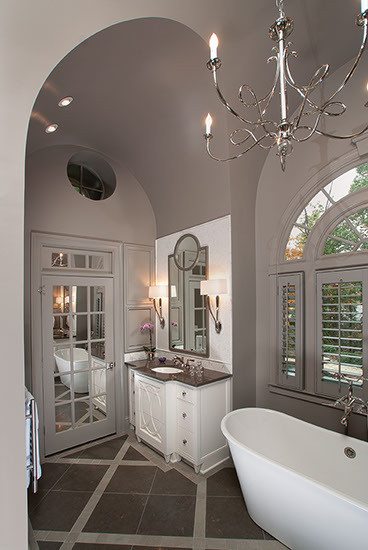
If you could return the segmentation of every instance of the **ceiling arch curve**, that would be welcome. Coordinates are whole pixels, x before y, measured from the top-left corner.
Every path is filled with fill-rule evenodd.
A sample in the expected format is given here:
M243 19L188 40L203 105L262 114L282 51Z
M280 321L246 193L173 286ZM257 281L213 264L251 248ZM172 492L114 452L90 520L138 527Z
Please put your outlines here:
M27 155L51 145L76 145L95 150L125 165L140 183L149 197L156 216L158 237L229 213L231 209L227 167L212 162L205 154L203 139L203 120L208 110L214 112L220 128L224 114L211 91L207 71L203 70L208 54L208 47L200 36L184 24L161 18L142 18L119 23L100 31L81 43L61 60L45 81L36 99L30 120L27 144ZM60 108L57 103L65 96L72 96L74 100L68 107ZM53 122L58 124L58 130L52 134L45 134L45 126ZM219 147L224 146L219 130Z

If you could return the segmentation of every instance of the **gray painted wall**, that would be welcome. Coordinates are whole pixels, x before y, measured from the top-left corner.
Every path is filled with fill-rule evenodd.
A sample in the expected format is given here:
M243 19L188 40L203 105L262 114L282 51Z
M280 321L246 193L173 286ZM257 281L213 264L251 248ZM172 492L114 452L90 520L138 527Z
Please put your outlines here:
M270 370L275 368L274 351L270 346L270 306L271 300L268 270L269 265L273 258L284 227L288 220L287 211L292 201L299 201L300 207L305 203L304 194L315 186L322 169L324 175L330 174L326 184L334 178L334 168L343 167L344 163L355 159L356 165L363 161L359 156L356 148L350 140L342 141L317 137L303 144L297 144L293 153L288 159L285 173L281 172L278 159L272 150L268 156L261 175L257 194L256 215L256 266L257 288L257 406L266 407L286 412L305 420L336 431L342 431L343 427L339 423L341 412L316 404L288 397L280 396L269 392ZM366 121L366 111L363 104L367 101L366 83L367 63L366 58L355 75L354 85L349 87L342 95L342 99L348 106L348 110L341 119L334 120L328 131L345 134L360 129ZM365 418L355 416L351 422L350 433L365 438L367 433ZM350 64L330 76L329 88L325 93L337 86L342 80ZM306 356L312 368L314 364L314 349L306 344ZM306 325L314 322L310 306L306 303L305 312ZM307 376L308 391L313 391L313 381Z

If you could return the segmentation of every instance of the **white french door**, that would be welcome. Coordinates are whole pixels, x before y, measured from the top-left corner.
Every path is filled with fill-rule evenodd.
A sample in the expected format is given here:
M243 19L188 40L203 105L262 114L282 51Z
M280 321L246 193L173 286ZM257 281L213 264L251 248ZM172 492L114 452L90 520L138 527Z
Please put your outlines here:
M45 454L48 455L116 432L115 425L113 315L113 282L111 278L46 275L42 277L43 292L42 307L43 386L44 390Z

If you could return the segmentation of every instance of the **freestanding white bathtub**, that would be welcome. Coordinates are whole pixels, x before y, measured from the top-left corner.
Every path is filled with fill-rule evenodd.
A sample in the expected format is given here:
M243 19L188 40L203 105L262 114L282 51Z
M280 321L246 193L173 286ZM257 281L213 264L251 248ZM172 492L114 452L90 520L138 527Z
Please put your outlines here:
M88 393L88 353L86 350L79 348L73 348L73 354L74 370L84 370L84 372L79 372L74 374L74 391L77 393ZM67 372L70 374L60 375L61 382L67 387L70 388L71 382L71 376L70 372L71 370L70 347L59 349L54 352L54 356L59 373Z
M293 550L348 550L368 548L368 443L312 425L279 412L258 408L234 410L223 418L221 426L223 434L227 438L249 514L257 524ZM348 458L343 450L350 447L356 452L356 458Z

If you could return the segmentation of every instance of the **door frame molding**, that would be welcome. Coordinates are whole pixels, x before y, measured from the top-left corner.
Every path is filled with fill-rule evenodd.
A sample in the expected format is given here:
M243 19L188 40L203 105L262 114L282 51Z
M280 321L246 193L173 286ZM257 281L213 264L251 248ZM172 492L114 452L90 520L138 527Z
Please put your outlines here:
M123 243L119 242L56 234L31 232L31 276L30 293L31 323L30 332L31 346L30 363L27 367L31 369L32 392L38 405L38 411L40 427L39 436L41 457L44 457L45 444L44 431L44 402L42 340L41 283L42 274L68 274L64 271L58 271L42 268L42 251L44 247L68 248L78 250L108 252L112 254L111 272L81 271L74 270L68 275L85 276L93 276L113 279L113 299L115 304L113 317L114 321L114 352L116 365L114 371L116 419L116 433L120 434L126 431L127 403L127 395L126 378L124 374L123 288Z

